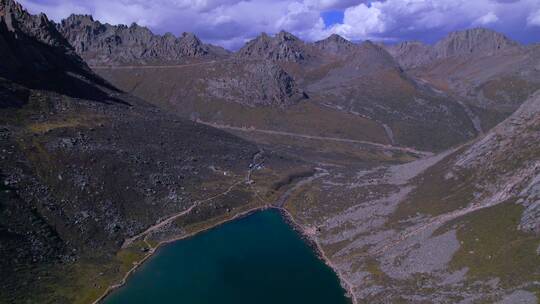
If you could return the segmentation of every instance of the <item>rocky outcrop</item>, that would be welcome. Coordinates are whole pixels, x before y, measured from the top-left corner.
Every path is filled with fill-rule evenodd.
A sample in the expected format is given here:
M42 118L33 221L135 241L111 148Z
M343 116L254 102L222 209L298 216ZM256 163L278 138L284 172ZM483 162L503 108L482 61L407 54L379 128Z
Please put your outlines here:
M277 64L268 60L251 62L236 64L235 67L224 69L227 73L218 78L208 79L206 92L212 97L233 102L239 102L250 107L261 106L267 106L285 108L295 104L308 96L300 90L293 78L288 74Z
M357 45L342 37L336 34L332 34L332 35L322 40L318 41L313 44L316 48L322 51L332 55L346 55L352 53L356 49Z
M243 59L263 59L276 61L293 62L299 63L304 61L310 57L309 53L306 49L307 47L305 43L295 36L285 31L282 31L273 37L269 36L265 33L250 41L236 53L236 57Z
M204 44L194 35L190 33L184 33L180 38L168 33L162 36L153 34L148 28L133 24L131 26L103 24L86 15L72 15L57 26L59 30L73 46L77 52L91 65L118 64L170 63L177 62L190 58L212 58L225 56L229 53L221 48Z

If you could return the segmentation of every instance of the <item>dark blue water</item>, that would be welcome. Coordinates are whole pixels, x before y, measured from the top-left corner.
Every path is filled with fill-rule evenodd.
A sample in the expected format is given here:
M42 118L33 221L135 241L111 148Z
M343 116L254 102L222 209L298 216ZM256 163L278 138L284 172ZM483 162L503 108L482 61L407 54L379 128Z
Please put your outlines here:
M157 253L129 278L126 285L113 293L104 302L108 304L131 303L238 304L297 304L301 303L320 304L350 304L334 272L319 259L308 245L284 220L278 211L264 211L220 226L189 239L178 241L163 247Z

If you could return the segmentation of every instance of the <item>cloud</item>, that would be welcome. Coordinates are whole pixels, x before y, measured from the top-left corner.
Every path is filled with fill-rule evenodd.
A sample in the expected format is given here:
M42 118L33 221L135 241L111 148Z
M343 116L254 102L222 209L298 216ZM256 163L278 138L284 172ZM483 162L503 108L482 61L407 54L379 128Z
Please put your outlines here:
M438 37L452 31L478 26L488 26L501 31L515 32L521 30L525 31L523 24L518 20L525 20L527 12L535 8L540 9L540 2L532 0L517 1L513 0L455 0L451 1L437 0L378 0L346 8L344 22L333 26L327 32L340 34L354 40L359 40L368 38L386 40L400 40L404 38L410 38L421 39L430 35ZM540 23L540 14L529 16L529 24Z
M275 33L281 30L287 30L300 37L309 40L321 39L333 33L339 34L353 40L373 39L378 40L390 40L411 39L432 40L452 31L477 26L486 26L531 40L540 30L540 0L530 0L372 0L91 0L20 0L32 13L45 12L52 19L58 21L72 13L92 14L96 20L113 24L130 24L134 22L147 26L157 33L171 32L178 35L185 31L193 32L206 41L234 49L240 47L245 41L254 37L262 32ZM343 22L326 26L322 16L329 11L336 12L343 12Z
M78 14L88 14L92 12L86 8L76 3L69 2L58 4L60 3L41 2L25 0L18 1L28 10L33 13L45 12L50 19L56 20L60 20L73 13Z
M492 12L490 12L485 15L477 19L476 20L473 24L478 25L486 25L494 23L498 21L499 20L498 16L494 13Z
M540 9L530 14L527 19L527 24L530 26L540 26Z
M379 34L384 32L388 25L381 9L376 6L369 7L365 4L362 3L354 7L349 8L345 10L343 24L339 24L330 29L331 32L337 33L349 38L367 37L371 34Z

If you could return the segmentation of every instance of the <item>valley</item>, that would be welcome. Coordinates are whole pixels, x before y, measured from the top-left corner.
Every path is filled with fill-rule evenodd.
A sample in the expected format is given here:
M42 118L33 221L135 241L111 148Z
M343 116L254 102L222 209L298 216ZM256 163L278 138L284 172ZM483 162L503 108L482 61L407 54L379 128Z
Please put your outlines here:
M353 43L338 35L308 43L287 32L259 35L234 52L205 43L192 33L157 35L141 25L109 25L86 15L73 15L57 24L43 15L32 15L14 0L0 0L0 147L0 287L0 303L123 303L122 295L136 299L142 285L153 285L144 297L174 297L148 276L150 269L181 267L164 261L171 248L202 263L195 253L203 252L215 260L251 243L245 260L261 269L274 264L274 277L280 277L279 266L294 268L295 262L281 264L267 253L286 256L288 244L320 274L324 282L293 281L302 292L281 285L289 300L331 301L324 296L346 293L354 303L537 303L540 296L540 79L538 45L523 45L497 32L478 28L452 33L433 45L410 41L392 45L367 41ZM318 283L329 287L328 293L304 295ZM214 237L221 250L213 252L202 240ZM250 272L239 263L229 265L229 272ZM285 245L271 235L275 228L287 241ZM195 302L203 285L196 285L190 299ZM257 242L272 248L258 252ZM248 289L257 298L257 285ZM181 279L189 285L191 273ZM218 269L207 268L210 278ZM222 285L211 286L228 294ZM245 244L237 235L246 235Z

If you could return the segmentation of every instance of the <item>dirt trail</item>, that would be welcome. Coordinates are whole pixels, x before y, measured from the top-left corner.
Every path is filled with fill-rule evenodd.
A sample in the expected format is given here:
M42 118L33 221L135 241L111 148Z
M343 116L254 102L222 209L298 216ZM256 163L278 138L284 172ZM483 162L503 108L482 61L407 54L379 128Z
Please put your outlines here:
M195 208L202 204L210 201L222 196L224 196L231 192L234 188L240 184L246 182L243 178L242 180L236 182L232 185L225 191L209 198L202 200L194 202L192 206L185 210L181 212L172 215L150 227L144 231L132 237L125 240L121 248L126 248L136 240L151 233L152 232L157 230L169 224L180 217L184 215L188 214Z
M92 70L93 69L110 69L114 70L129 69L171 69L171 68L175 69L179 69L189 67L205 65L216 63L216 62L217 61L213 60L211 61L195 63L180 65L136 65L114 66L109 66L105 65L97 66L90 66Z
M430 152L417 150L413 148L405 147L400 147L367 141L333 137L328 137L295 133L290 132L261 129L238 127L233 126L216 124L202 121L197 121L200 123L220 129L225 129L237 131L262 133L267 134L285 136L316 140L320 140L341 142L363 144L385 149L389 150L416 154L423 157L430 156L434 154Z

